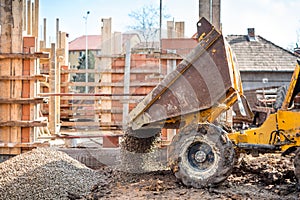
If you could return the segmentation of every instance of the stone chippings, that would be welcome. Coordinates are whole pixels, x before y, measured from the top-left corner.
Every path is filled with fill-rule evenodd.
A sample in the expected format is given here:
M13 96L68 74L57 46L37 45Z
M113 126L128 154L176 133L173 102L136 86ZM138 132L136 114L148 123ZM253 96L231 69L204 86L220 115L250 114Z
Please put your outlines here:
M26 153L14 157L0 164L0 199L70 199L70 195L75 194L81 196L88 194L93 186L98 184L104 180L105 176L99 172L88 168L84 165L75 160L64 153L50 148L38 148Z

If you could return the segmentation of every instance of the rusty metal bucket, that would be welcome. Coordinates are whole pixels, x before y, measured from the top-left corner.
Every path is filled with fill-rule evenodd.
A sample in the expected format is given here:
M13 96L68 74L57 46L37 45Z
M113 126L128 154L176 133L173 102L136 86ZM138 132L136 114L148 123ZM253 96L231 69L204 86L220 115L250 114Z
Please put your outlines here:
M229 47L220 32L213 27L204 17L197 23L198 33L198 37L199 43L177 67L176 69L165 77L160 84L155 87L129 114L128 126L134 130L144 127L151 127L158 122L163 122L170 119L184 116L188 114L202 111L217 106L221 106L229 93L235 92L236 85L239 85L240 77L237 70L234 69L234 58L228 50ZM235 77L233 71L236 71Z

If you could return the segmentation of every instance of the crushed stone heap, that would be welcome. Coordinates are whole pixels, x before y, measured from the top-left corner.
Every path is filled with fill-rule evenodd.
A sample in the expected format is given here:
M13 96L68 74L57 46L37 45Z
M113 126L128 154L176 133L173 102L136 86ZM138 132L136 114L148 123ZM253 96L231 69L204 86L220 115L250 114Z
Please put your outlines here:
M38 148L26 153L14 157L0 164L0 199L70 199L70 195L76 194L77 196L86 195L94 185L98 185L105 180L106 176L98 172L88 168L84 165L62 152L49 148Z

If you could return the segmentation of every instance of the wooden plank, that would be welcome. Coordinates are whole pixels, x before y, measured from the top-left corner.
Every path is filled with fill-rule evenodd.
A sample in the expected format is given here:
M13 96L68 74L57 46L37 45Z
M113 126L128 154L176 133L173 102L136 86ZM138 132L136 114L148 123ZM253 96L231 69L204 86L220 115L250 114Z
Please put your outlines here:
M3 99L5 98L0 98L0 104L32 104L43 103L44 98L11 98Z
M0 143L0 149L3 148L29 148L44 147L48 147L51 145L48 143Z
M22 18L23 22L23 26L22 27L23 31L27 32L26 31L27 27L26 14L26 0L22 0L23 2L23 11L22 9L23 16L23 20Z
M43 122L29 121L23 121L19 120L21 121L4 121L0 122L0 127L45 127L47 126L47 122Z
M30 105L22 105L22 116L21 120L24 120L29 121L30 119Z
M21 142L30 142L31 140L31 128L29 127L21 127ZM30 85L31 81L29 80L25 80L23 81L22 82L22 98L30 98ZM31 119L31 115L30 106L29 104L24 104L26 105L22 105L22 116L21 120L25 121L29 121ZM31 72L31 61L28 59L27 59L23 61L23 70L22 72L24 77L26 76L30 76ZM35 46L32 44L30 44L30 40L33 44L35 42L28 37L24 37L23 42L23 52L24 52L28 53L30 51L30 47Z
M36 52L34 53L0 53L0 59L39 59L37 58L41 59L44 58L44 59L48 59L49 58L49 54L47 53L40 52Z
M2 81L3 80L34 80L32 81L36 80L43 81L43 82L47 82L48 81L48 77L50 76L44 75L32 75L34 76L27 75L24 75L20 76L0 76L0 80Z
M14 24L11 28L12 39L11 42L11 53L21 53L23 49L22 48L22 44L23 40L22 35L22 29L23 21L22 10L23 8L22 1L12 1L12 6L13 24ZM11 98L20 98L22 93L22 81L18 80L13 80L15 81L10 81L11 89ZM21 76L22 74L22 60L18 59L11 59L11 74L9 75L16 76ZM21 120L22 112L22 106L17 103L15 104L10 104L11 109L11 113L10 120L13 121L17 120ZM10 142L21 143L21 127L11 127ZM10 151L11 154L17 154L21 153L21 148L11 148Z
M89 107L93 106L94 108L94 104L78 104L75 103L71 104L61 104L61 108L71 108L69 109L74 108L78 109L76 108L78 107ZM95 106L97 107L101 106L100 105L101 104L97 104L100 106Z
M100 126L100 123L98 122L63 122L62 121L61 126L73 126L71 127L80 126Z
M40 3L39 5L39 0L35 0L34 3L34 12L33 17L34 15L33 19L34 18L33 35L34 37L38 38L39 34L38 35L39 30L38 32L39 28L39 7Z
M125 102L125 100L119 96L118 95L114 96L98 96L94 95L96 96L61 96L61 100L72 100L76 101L77 100L102 100L101 104L102 106L108 108L109 105L107 104L104 106L103 101L110 101L114 100L118 101ZM131 96L128 101L127 99L126 101L133 102L137 102L144 98L144 96L137 95L139 96ZM51 99L51 96L50 97Z
M101 68L107 70L111 70L112 68L112 46L111 42L112 42L111 22L111 18L107 19L102 19L103 25L101 29L102 41L107 41L101 43L101 56L108 55L108 57L102 57L101 60L100 64ZM99 116L102 123L104 122L107 123L111 123L111 115L112 114L108 113L104 115ZM102 74L101 81L104 82L112 82L112 75L110 74ZM102 85L100 89L103 93L107 93L110 94L112 93L112 89L110 85L104 86ZM110 100L104 100L106 101L101 101L101 104L105 104L105 108L109 109L113 108Z
M31 130L30 132L30 127L23 127L21 128L22 132L21 130L22 134L21 143L29 143L30 141L30 134Z
M51 51L50 56L51 56L49 64L50 68L49 75L49 83L50 87L49 90L51 93L55 93L55 83L56 85L55 78L56 59L56 47L55 43L52 43L51 46ZM55 96L51 96L49 99L49 129L51 134L53 134L55 133L56 123L56 111L55 100Z
M31 35L32 31L32 16L31 18L32 13L31 4L31 0L27 0L27 35Z
M167 60L182 60L183 59L180 55L171 53L170 54L168 53L163 54L165 53L162 54L155 57L158 58L159 58Z
M94 82L66 82L61 84L61 86L67 87L68 86L85 86L102 87L123 87L124 85L123 79L118 82L102 82L98 83ZM147 81L149 82L143 81L139 81L131 82L130 86L133 87L137 87L148 86L155 87L159 82L155 80L156 81Z
M112 73L113 74L124 74L124 69L103 69L99 70L95 69L87 69L89 70L83 69L68 69L66 70L62 70L62 73L75 73L79 74L90 73L95 73L108 74ZM154 69L147 69L133 68L130 73L133 74L157 74L159 73L158 70Z
M85 108L84 109L78 110L72 111L74 110L62 110L62 113L67 114L75 114L76 112L76 118L78 115L91 116L95 116L93 115L97 113L98 112L94 109L92 110Z
M45 17L43 20L43 36L44 46L41 48L46 48L47 42L47 27L46 29L47 20Z
M123 113L123 109L122 108L116 109L118 108L114 108L110 109L99 109L99 112L102 113L107 113L118 114L122 114Z
M0 14L1 12L0 18L1 30L0 35L1 33L0 40L0 52L3 53L11 53L11 40L12 42L11 34L12 30L11 29L12 20L13 18L11 9L12 3L13 2L9 1L0 0ZM11 60L0 60L0 64L1 68L0 72L0 76L5 75L3 76L7 76L11 75L10 70ZM11 112L10 106L9 106L2 104L0 106L0 121L5 121L10 120L10 110ZM9 127L0 127L0 141L6 142L10 142L10 136L11 128ZM8 81L1 81L0 84L0 88L5 88L6 92L2 92L0 95L3 98L9 98L10 96L11 91L10 82ZM2 148L4 149L0 149L0 154L9 154L10 150L7 148Z

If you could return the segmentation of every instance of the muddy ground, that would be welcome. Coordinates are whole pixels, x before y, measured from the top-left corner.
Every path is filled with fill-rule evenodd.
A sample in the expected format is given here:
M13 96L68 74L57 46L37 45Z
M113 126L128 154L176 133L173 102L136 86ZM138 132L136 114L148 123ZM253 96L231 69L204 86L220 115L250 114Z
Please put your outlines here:
M198 189L186 187L179 182L169 170L163 170L144 173L130 173L107 167L103 167L97 170L105 175L106 179L99 181L99 184L93 187L90 194L80 199L238 199L300 199L300 193L297 189L297 182L293 171L292 156L285 157L275 154L266 154L258 157L253 157L250 155L241 155L239 160L232 173L225 182L218 186L213 188ZM69 196L75 200L76 196Z

